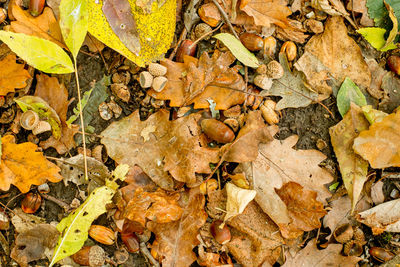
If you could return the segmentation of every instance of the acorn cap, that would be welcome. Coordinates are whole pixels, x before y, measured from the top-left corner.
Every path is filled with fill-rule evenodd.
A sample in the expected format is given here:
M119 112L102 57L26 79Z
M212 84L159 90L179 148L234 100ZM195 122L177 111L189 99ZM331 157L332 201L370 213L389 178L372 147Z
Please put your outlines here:
M149 73L156 77L159 76L164 76L167 72L167 68L164 66L160 64L156 63L150 63L148 69Z
M32 131L33 134L36 135L40 134L47 131L51 131L51 125L46 121L39 121L39 123L37 125Z
M353 238L354 231L352 226L349 224L345 224L341 226L335 229L335 230L333 233L333 235L336 241L343 244L349 241Z
M140 73L139 80L140 86L143 88L147 88L151 87L151 86L153 82L153 77L151 73L146 71L144 71Z
M154 78L152 85L152 87L156 92L160 92L164 89L166 85L168 80L167 78L163 76L159 76L159 77Z
M278 79L282 78L284 74L284 70L280 63L274 60L275 61L272 61L267 64L266 75L270 78L274 79Z
M22 114L20 120L20 124L24 129L28 130L32 130L38 125L39 121L39 117L37 113L31 110L28 110Z
M269 90L272 86L272 79L265 75L261 74L262 75L257 75L254 79L254 84L264 90Z

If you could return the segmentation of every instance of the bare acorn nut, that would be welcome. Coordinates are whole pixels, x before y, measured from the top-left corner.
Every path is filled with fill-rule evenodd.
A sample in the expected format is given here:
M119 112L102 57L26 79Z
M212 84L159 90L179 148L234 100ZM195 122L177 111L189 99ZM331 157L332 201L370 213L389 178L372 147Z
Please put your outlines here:
M265 64L261 64L256 70L256 73L259 74L266 74L267 70L267 66Z
M139 244L139 240L135 233L131 232L132 233L121 233L121 238L123 242L127 248L128 252L133 253L138 251L140 247Z
M46 121L39 121L39 123L37 125L32 131L33 134L36 135L49 131L51 131L51 127L50 123L49 123Z
M0 23L3 23L7 18L7 12L4 8L0 8Z
M45 0L30 0L29 7L30 14L35 17L41 14L43 10L45 4Z
M160 76L153 79L152 88L157 92L161 92L165 87L168 81L168 79L167 78L163 76Z
M235 118L227 118L229 119L225 119L224 122L227 125L235 132L237 132L239 129L239 123L237 119Z
M201 127L203 132L211 139L220 143L229 143L233 141L235 137L234 133L228 126L221 122L215 119L203 119L201 122Z
M104 250L100 246L94 245L96 246L86 246L82 248L76 253L71 256L74 262L78 264L83 266L98 267L104 265L106 258L106 254Z
M199 188L201 193L204 195L205 195L218 189L218 184L217 180L213 179L208 179L210 180L205 181L202 183L201 183Z
M208 25L212 27L216 27L219 23L221 21L221 17L219 13L212 12L208 12L208 10L212 10L215 9L215 5L212 3L206 3L208 4L203 4L198 10L199 18L200 16L201 20L208 24ZM215 14L215 16L206 16L206 14Z
M350 242L345 243L343 249L343 253L347 256L359 256L363 253L363 249L362 244L359 243L353 240L348 241Z
M20 124L24 129L28 130L32 130L38 125L39 121L39 117L37 113L31 110L28 110L22 114L20 120Z
M260 109L262 113L262 115L266 122L271 125L276 124L279 122L279 117L275 110L276 103L274 101L270 100L266 100L263 105L260 106Z
M39 185L37 188L40 193L45 194L46 194L50 192L50 188L48 184L46 183L42 183L44 184Z
M164 76L167 72L167 68L164 66L160 64L156 63L150 63L148 69L149 73L154 76Z
M153 82L153 77L150 72L146 71L144 71L140 73L139 78L139 83L142 88L147 89L145 88L150 88Z
M354 234L353 227L349 224L345 224L341 226L335 229L335 230L333 233L333 235L336 241L343 244L346 243L352 239Z
M260 74L262 75L257 75L254 79L254 84L264 90L269 90L271 88L273 83L271 78L264 74Z
M184 62L184 56L186 55L190 56L194 56L196 52L197 44L194 44L192 40L187 39L182 41L177 51L176 56L176 61L179 62Z
M387 63L390 70L395 73L395 74L400 75L400 57L392 55L387 59Z
M107 227L100 225L91 225L90 229L89 230L89 236L93 238L96 241L103 244L108 245L112 245L114 242L115 238L114 231Z
M210 226L210 232L215 239L219 244L225 244L231 240L231 234L229 229L227 225L224 225L222 228L220 227L223 222L220 220L215 220Z
M271 36L267 37L263 40L263 54L268 57L270 58L274 58L276 51L277 42L275 38Z
M10 221L9 217L3 209L0 209L0 230L7 230L9 229Z
M33 214L34 213L40 208L42 201L42 199L40 195L36 193L27 193L21 203L21 207L24 212L29 214Z
M251 33L242 33L239 38L243 45L248 49L253 52L261 50L263 47L263 39L259 36L255 34Z
M378 247L371 247L369 250L369 254L375 259L380 262L386 262L392 259L395 255L390 251L384 248Z
M205 35L204 40L208 40L211 38L211 34L209 34L212 30L211 26L210 26L206 23L201 23L197 24L194 30L194 37L196 40L199 39ZM209 35L206 35L207 34Z
M277 61L273 60L267 64L266 74L269 78L274 79L278 79L282 78L284 74L284 70L280 63Z
M286 53L286 54L288 61L292 61L296 58L297 54L297 48L294 42L290 41L286 41L282 46L280 52L281 53Z

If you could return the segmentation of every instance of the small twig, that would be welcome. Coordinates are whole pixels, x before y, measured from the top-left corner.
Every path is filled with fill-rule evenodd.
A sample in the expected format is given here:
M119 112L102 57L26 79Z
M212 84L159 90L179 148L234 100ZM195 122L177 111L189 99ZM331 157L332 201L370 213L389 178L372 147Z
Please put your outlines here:
M186 37L188 32L187 33L186 27L184 27L177 42L177 44L174 49L172 53L170 54L169 59L169 60L173 60L173 59L175 56L178 49L182 42Z
M192 43L189 47L189 49L190 49L199 42L206 37L216 31L219 30L219 29L223 24L224 23L220 23L216 28L211 31L204 34Z
M352 10L351 9L352 17L352 18L355 24L357 30L358 28L359 30L359 27L356 21L354 11L354 0L351 0Z
M228 25L234 36L238 39L239 39L239 38L230 21L226 13L216 0L212 0L213 2L217 7L219 11L223 17L225 21Z
M102 52L97 46L95 42L89 34L87 35L92 42L94 46L95 46L101 57L106 69L107 73L109 73L109 68L106 62L104 56L103 58Z
M154 258L151 254L146 245L144 242L140 242L140 250L144 256L148 259L153 266L157 267L161 266L159 264Z
M249 67L245 66L245 91L247 94L248 90L248 68ZM248 112L247 111L247 98L246 96L244 103L244 113Z
M105 137L97 134L91 133L85 133L86 135L91 136L98 138L103 138ZM83 132L81 131L77 131L78 134L82 134L83 136Z
M41 194L42 197L48 200L53 202L58 205L66 211L64 212L68 212L71 208L70 205L69 205L63 201L56 198L50 195L45 194Z

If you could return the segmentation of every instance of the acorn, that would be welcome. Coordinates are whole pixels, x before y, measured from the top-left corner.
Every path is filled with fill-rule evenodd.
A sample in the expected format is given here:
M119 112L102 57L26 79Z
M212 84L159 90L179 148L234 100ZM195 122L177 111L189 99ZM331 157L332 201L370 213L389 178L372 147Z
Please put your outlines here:
M262 115L266 122L271 125L277 124L279 121L279 117L277 113L275 111L276 103L272 100L266 100L260 107L261 113L262 111Z
M384 248L378 247L371 247L369 250L369 254L375 259L380 262L386 262L392 259L395 255L390 251Z
M297 54L297 48L294 42L290 41L286 41L282 46L280 52L281 53L286 53L286 54L288 61L292 61L296 58Z
M193 43L193 41L192 41L188 39L182 41L177 51L176 56L176 62L184 62L184 57L185 55L194 56L196 52L197 45Z
M347 256L359 256L363 253L363 249L362 244L354 240L352 240L343 245L345 246L343 248L343 253Z
M46 121L39 121L39 122L36 126L32 131L33 134L36 135L49 131L51 131L51 129L52 129L50 124Z
M157 92L161 92L165 87L168 81L168 79L167 78L163 76L160 76L153 79L152 88Z
M395 74L400 75L400 57L392 55L387 59L387 63L390 70L395 73Z
M22 114L20 118L20 124L24 129L28 130L32 130L38 125L39 121L39 116L35 111L31 110L28 110Z
M45 0L30 0L29 5L29 10L31 15L35 17L40 15L42 12L44 8L45 2Z
M40 208L42 201L42 199L40 195L36 193L31 193L33 192L26 194L24 198L21 203L21 207L24 212L29 214L33 214L34 213Z
M265 64L261 64L256 70L256 73L259 74L266 74L267 70L267 66Z
M282 78L284 74L284 70L281 64L277 61L273 60L268 63L266 67L266 74L269 78L274 79L278 79Z
M270 78L265 74L260 74L262 75L257 75L254 79L253 83L257 86L264 90L268 90L272 87L272 83L273 83L271 78Z
M83 266L98 267L104 265L106 258L106 254L104 250L99 246L95 245L96 246L87 246L82 248L76 253L71 256L74 262L78 264Z
M7 18L7 12L4 8L0 8L0 23L3 23Z
M194 39L199 39L205 35L206 35L206 36L202 39L207 40L208 40L211 38L211 34L208 33L212 32L212 30L211 26L210 26L206 23L201 23L197 24L194 30ZM205 34L209 34L207 35Z
M107 245L111 245L113 244L115 240L115 236L114 231L107 227L100 225L91 225L90 229L89 230L89 236L91 237L98 242Z
M266 56L270 58L274 58L276 51L277 42L275 38L271 36L267 37L263 40L263 52L264 56Z
M167 72L167 68L164 66L160 64L156 63L150 63L148 69L149 73L154 76L164 76Z
M215 220L210 226L210 232L217 242L222 245L228 243L231 239L231 234L228 226L224 224L222 228L220 227L223 222L220 220Z
M349 242L353 237L354 232L353 227L349 224L344 224L334 230L333 235L336 241L343 244Z
M139 83L141 87L145 89L151 87L151 86L153 82L153 76L150 72L146 71L144 71L140 73L139 78Z
M226 125L222 122L219 121L215 119L203 119L201 122L201 127L203 132L211 139L220 143L229 143L233 141L235 137L235 135L233 131Z
M1 208L0 209L0 230L8 230L10 225L10 221L9 217L5 211Z
M263 39L259 36L255 34L251 33L242 33L239 38L242 43L245 47L251 51L255 52L261 50L263 47Z
M121 233L121 238L123 242L127 248L128 252L133 253L138 251L140 247L139 242L139 240L135 233L131 232L132 233Z

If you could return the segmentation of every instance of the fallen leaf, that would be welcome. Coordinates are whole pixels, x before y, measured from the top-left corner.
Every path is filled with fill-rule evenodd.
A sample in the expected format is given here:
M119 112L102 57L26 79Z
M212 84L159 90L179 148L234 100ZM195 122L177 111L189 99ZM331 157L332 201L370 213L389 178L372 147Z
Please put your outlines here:
M360 20L360 24L363 26L374 26L374 21L369 17L368 13L367 4L367 0L360 0L358 1L354 1L353 3L349 2L348 1L347 8L348 10L352 10L355 12L363 14Z
M16 233L21 233L29 230L35 227L39 224L45 224L46 220L43 218L36 216L32 214L28 214L22 211L22 209L18 207L13 210L13 214L11 220L12 223L15 228Z
M131 221L138 222L144 227L146 226L146 219L150 220L156 223L167 223L178 220L181 218L183 211L181 207L179 206L178 201L180 197L179 193L167 194L163 189L159 189L155 192L146 192L141 188L137 188L133 196L129 201L125 208L123 216Z
M381 99L383 96L383 89L381 89L382 82L384 77L388 71L385 70L380 66L379 65L375 59L366 58L366 63L367 63L371 73L371 83L367 90L370 95L377 99Z
M39 185L44 183L48 180L51 182L58 182L63 179L59 174L60 169L54 164L49 161L44 157L42 152L36 152L37 148L35 144L28 142L20 144L15 144L15 138L10 135L2 136L2 152L0 168L0 189L4 191L8 191L12 183L24 194L30 190L31 185Z
M369 129L361 132L358 137L354 139L354 143L353 148L356 153L369 162L372 168L380 169L390 167L400 167L400 116L400 112L398 111L387 116L381 121L371 125Z
M105 45L96 38L89 33L88 32L82 45L82 46L86 46L85 45L88 47L89 51L95 53L102 52L105 47Z
M394 13L398 19L400 15L400 5L398 1L396 0L367 0L366 6L368 9L368 13L371 19L373 19L375 23L375 26L383 28L390 30L392 25L391 20L389 17L389 15L388 11L385 7L384 1L385 2L391 6L394 10Z
M162 224L150 221L147 224L147 228L155 234L156 238L152 246L152 250L160 257L160 263L164 266L189 266L197 259L196 254L191 250L200 243L197 237L200 227L205 223L208 216L204 211L205 199L197 188L189 191L186 196L182 196L182 202L181 206L183 209L182 217L177 221Z
M400 94L398 93L398 89L400 85L400 79L396 77L396 75L392 72L387 72L383 77L381 87L384 91L383 96L380 103L379 104L379 109L385 112L390 113L394 111L399 105L400 107Z
M350 108L350 104L353 103L361 107L367 105L367 102L365 97L361 91L358 87L352 80L347 77L346 77L339 90L337 94L337 104L340 115L341 114L343 118Z
M264 0L260 1L252 0L247 1L242 1L240 5L240 9L249 15L253 17L256 25L269 27L274 24L282 28L288 27L288 22L287 17L292 14L290 10L287 6L287 2L284 0Z
M238 215L242 213L248 204L253 200L256 195L256 191L252 190L243 189L239 187L238 187L232 183L227 183L226 186L227 197L226 210L226 214L224 219L224 223L225 222Z
M383 120L388 114L384 112L379 110L373 109L371 105L367 105L362 107L362 110L366 119L367 119L370 124L374 124L375 122L379 122Z
M3 96L7 95L7 93L11 92L15 92L15 88L23 88L27 85L26 81L31 77L28 71L24 69L24 64L16 64L16 58L15 54L8 54L4 59L0 61L0 69L2 70L0 76L0 95Z
M381 180L380 180L374 184L371 188L371 198L372 202L376 205L382 204L384 202L385 198L384 192L383 190L384 182Z
M136 164L142 168L151 178L157 185L166 190L171 190L175 187L173 178L178 181L187 183L188 187L197 184L196 173L211 173L209 163L216 163L219 159L218 154L218 150L200 146L199 141L201 130L198 124L200 118L200 114L192 114L186 117L180 118L174 121L169 121L169 114L166 110L161 110L153 114L144 122L140 121L138 109L130 115L117 122L113 122L108 128L100 134L104 137L100 140L107 148L108 155L120 164L125 163L132 166ZM151 135L149 140L146 142L140 134L148 125L153 125L157 128Z
M337 81L340 85L344 81L345 77L348 77L359 86L365 88L369 87L371 80L371 74L367 65L361 53L361 50L355 41L347 35L347 29L342 18L338 16L334 16L327 19L324 32L322 34L314 35L305 46L305 51L309 52L315 56L329 69L330 73Z
M368 162L363 159L353 151L353 142L360 132L368 129L369 125L360 107L351 102L350 109L343 118L343 120L329 129L332 145L338 161L343 181L352 202L352 211L353 211L362 191L364 184L367 180Z
M287 267L310 266L319 266L342 267L353 267L357 265L361 258L353 256L342 256L341 253L342 248L342 244L331 244L325 249L320 250L317 248L316 239L312 239L314 240L309 241L306 247L301 250L293 257L287 257L285 264L281 267Z
M48 224L39 224L32 228L23 232L18 235L15 240L15 245L11 253L10 257L16 261L22 267L29 267L29 262L41 259L46 256L45 255L46 250L52 249L56 244L59 234L55 226Z
M319 10L323 11L332 16L341 16L348 17L349 15L345 8L343 4L340 0L312 0L311 2L311 6L316 9Z
M386 30L382 28L374 27L367 27L359 29L356 31L361 34L371 45L373 47L379 51L385 52L386 51L392 50L397 48L396 44L390 43L387 45L384 44L388 42L385 39Z
M350 223L351 215L351 199L346 195L335 200L330 203L331 207L326 216L324 216L323 221L323 225L331 230L331 233L325 238L328 240L335 230L337 228L342 225L349 223Z
M275 30L276 36L278 38L285 41L289 40L292 41L303 44L309 36L305 34L306 30L303 25L299 21L288 19L288 26L284 28L277 26Z
M166 59L160 63L168 68L167 74L168 82L163 91L159 93L151 89L147 93L151 96L157 99L170 100L170 106L177 107L194 103L194 109L209 108L209 104L208 100L212 99L216 104L215 110L225 110L234 105L243 103L245 99L245 94L240 92L245 89L245 83L241 75L237 73L237 69L228 67L233 63L235 59L230 52L221 53L217 49L210 59L206 52L201 55L199 60L188 56L184 57L184 63L177 63Z

